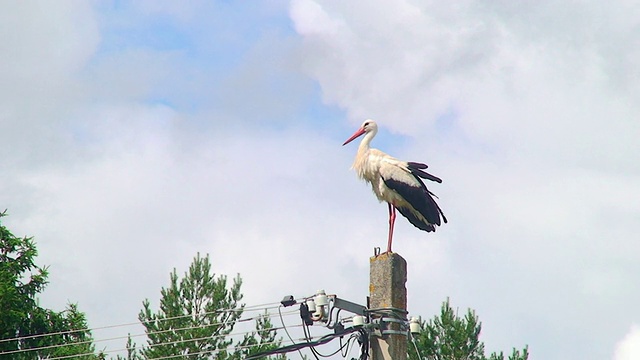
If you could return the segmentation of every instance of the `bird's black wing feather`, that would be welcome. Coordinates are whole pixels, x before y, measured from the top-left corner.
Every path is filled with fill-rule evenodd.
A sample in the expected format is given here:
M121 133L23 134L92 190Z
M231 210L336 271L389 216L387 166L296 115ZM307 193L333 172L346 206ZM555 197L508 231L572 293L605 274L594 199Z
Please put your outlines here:
M426 167L427 165L413 162L408 162L409 166L408 167L411 172L415 178L421 185L424 190L430 195L436 198L439 198L435 194L428 190L424 182L420 179L421 177L441 183L442 181L441 179L420 170L414 166L415 164ZM432 202L436 207L439 213L442 217L443 222L447 223L448 221L441 209L437 204L431 197Z
M408 209L404 209L400 206L396 206L400 213L404 216L415 226L423 230L430 231L434 231L435 229L432 224L441 225L440 213L440 209L422 181L418 179L419 184L410 184L404 181L400 181L396 179L381 177L386 186L395 191L410 204L418 212L426 219L428 224L421 220Z
M399 207L396 209L412 224L419 229L428 232L435 232L435 227L432 223L427 223L417 218L412 212L405 208Z
M428 168L428 165L423 163L413 162L408 162L408 166L411 168L420 169L424 169Z
M439 178L426 172L421 170L427 168L427 166L428 165L419 163L413 162L408 162L408 168L411 172L416 178L420 177L426 179L440 183L443 181Z

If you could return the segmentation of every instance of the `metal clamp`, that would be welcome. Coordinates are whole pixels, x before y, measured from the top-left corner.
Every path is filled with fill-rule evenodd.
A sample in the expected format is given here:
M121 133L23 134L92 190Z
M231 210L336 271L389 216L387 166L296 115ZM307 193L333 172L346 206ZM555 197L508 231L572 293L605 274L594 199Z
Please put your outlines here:
M373 327L372 335L379 337L384 337L388 335L401 335L408 336L408 325L406 320L399 319L391 317L379 317L381 318L372 319L371 323ZM392 323L399 324L400 329L398 330L389 328Z

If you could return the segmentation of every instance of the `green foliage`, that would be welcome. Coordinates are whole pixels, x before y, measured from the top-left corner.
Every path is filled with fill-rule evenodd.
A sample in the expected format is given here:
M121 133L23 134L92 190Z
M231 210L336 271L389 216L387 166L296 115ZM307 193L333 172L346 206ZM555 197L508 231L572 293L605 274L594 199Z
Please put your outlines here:
M167 356L189 356L189 359L243 359L247 354L262 351L257 349L267 349L271 346L277 347L280 342L275 340L275 332L271 331L272 326L267 317L259 318L256 323L256 331L246 335L240 340L234 340L230 335L243 312L244 304L239 304L243 297L240 291L242 282L239 275L233 279L233 283L229 284L226 276L222 275L216 276L211 270L211 264L208 255L202 259L199 252L182 279L179 278L175 269L170 275L169 287L161 289L160 309L156 312L152 311L149 300L143 301L143 308L139 314L139 319L145 327L148 339L147 345L138 352L145 358L153 358ZM128 360L136 360L135 353L129 355Z
M252 355L277 349L281 345L281 341L276 339L276 333L266 311L265 311L264 315L257 319L255 327L256 332L245 335L242 341L236 346L240 349L234 354L234 358L244 359ZM270 359L274 360L279 359L285 360L287 356L283 354L275 357L261 358L264 359Z
M414 337L414 344L408 343L409 359L414 360L422 359L435 360L504 360L504 353L493 353L487 358L485 354L484 343L478 340L481 330L481 323L473 310L468 309L464 317L459 317L451 307L448 298L442 305L440 314L427 322L422 322L423 331L419 335ZM526 346L521 352L515 349L508 360L528 360L528 350ZM419 351L420 357L416 352L416 347Z
M132 341L131 334L128 334L126 346L127 354L126 358L119 355L116 358L116 360L144 360L144 358L140 353L137 348L135 343Z
M525 346L522 351L513 348L512 353L508 358L507 360L527 360L529 355L528 348L528 346ZM505 360L505 358L503 352L499 352L501 353L492 353L488 360Z
M91 354L76 358L96 359L91 334L87 329L86 315L79 311L76 304L68 304L64 311L58 312L40 307L35 296L42 291L47 284L48 268L37 266L34 261L38 251L31 237L17 238L4 226L0 225L0 339L17 339L0 342L0 359L33 359L83 354ZM61 333L53 336L31 337L36 334ZM46 347L48 349L29 351L23 350ZM6 211L0 213L0 218L6 215ZM1 355L2 351L15 353Z

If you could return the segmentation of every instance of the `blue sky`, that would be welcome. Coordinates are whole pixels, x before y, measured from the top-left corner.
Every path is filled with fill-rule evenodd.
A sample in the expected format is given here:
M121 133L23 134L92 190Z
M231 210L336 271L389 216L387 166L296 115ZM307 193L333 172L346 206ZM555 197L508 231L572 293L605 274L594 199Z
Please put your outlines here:
M474 308L483 322L482 338L490 351L530 345L533 359L636 359L638 351L640 249L635 228L640 218L640 167L637 163L640 101L636 15L631 5L619 1L604 9L599 3L567 4L545 1L517 8L501 3L415 3L407 1L343 2L295 0L259 3L158 1L83 3L61 1L51 5L11 4L0 10L0 55L0 141L11 154L0 159L0 201L11 215L2 222L19 235L34 235L40 250L40 263L51 265L51 284L41 299L44 305L61 309L67 301L78 302L93 327L135 321L143 299L156 300L173 267L183 272L197 252L210 253L217 273L242 275L248 305L280 300L284 294L308 295L321 288L352 301L365 298L368 288L368 256L386 241L387 211L349 169L357 145L340 146L367 117L377 120L381 128L373 145L401 159L429 163L431 172L445 180L433 188L450 222L431 235L419 232L403 219L397 221L395 250L409 261L409 312L429 318L447 296L459 309ZM310 267L323 269L323 275L310 284L304 274ZM309 257L310 248L321 253L322 261ZM122 336L116 330L95 337Z

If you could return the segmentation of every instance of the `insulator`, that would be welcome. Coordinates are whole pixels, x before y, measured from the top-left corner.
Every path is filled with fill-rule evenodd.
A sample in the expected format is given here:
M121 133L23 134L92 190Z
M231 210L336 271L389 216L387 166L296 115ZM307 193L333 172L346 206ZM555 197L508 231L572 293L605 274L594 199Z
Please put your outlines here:
M328 298L324 290L318 290L316 295L314 299L317 306L324 306L329 304Z
M315 311L316 307L316 305L313 299L307 299L306 304L310 312L311 310L311 312Z
M365 319L364 316L360 315L357 315L353 316L353 326L363 326L364 324Z
M415 317L412 317L410 321L410 332L413 334L417 334L421 333L422 330L419 318Z

